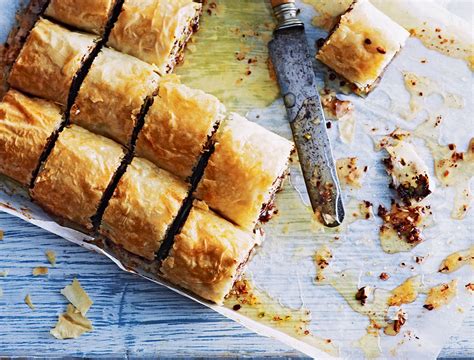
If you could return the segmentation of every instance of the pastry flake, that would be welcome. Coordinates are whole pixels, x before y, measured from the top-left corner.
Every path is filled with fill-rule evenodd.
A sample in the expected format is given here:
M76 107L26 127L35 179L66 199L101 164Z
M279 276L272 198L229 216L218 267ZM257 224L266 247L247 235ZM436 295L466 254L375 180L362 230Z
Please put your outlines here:
M92 133L76 125L72 125L61 133L51 153L39 174L31 193L32 198L42 207L53 215L67 220L87 229L92 229L91 217L95 215L103 194L111 180L112 176L119 166L124 153L123 148L111 140Z
M88 295L81 286L78 280L74 278L72 283L61 290L61 294L65 296L71 304L73 304L76 309L84 316L90 308L92 306L93 302Z
M100 35L103 31L106 25L114 4L114 0L50 0L49 4L44 14L46 16L54 19L62 23L78 28L82 30Z
M161 75L171 72L176 64L180 62L184 48L190 37L197 28L202 5L191 0L125 0L122 10L111 32L108 45L122 52L135 56L140 59L156 66Z
M93 329L92 322L84 316L72 305L68 303L67 311L59 316L58 321L55 327L49 331L56 338L62 340L64 339L77 338L83 334L83 333L92 331Z
M15 90L11 89L5 95L0 105L0 172L8 176L27 188L31 181L32 175L39 163L42 152L48 144L49 138L60 125L62 121L62 118L59 107L51 102L37 98L29 97Z
M329 37L316 56L319 60L355 85L357 92L366 93L371 92L384 70L403 46L410 33L376 8L367 0L358 0L353 3L346 13L342 15Z
M130 143L133 131L137 124L139 114L146 98L152 96L158 86L159 77L154 71L152 66L138 59L111 49L104 48L94 61L80 89L71 111L71 122L81 126L93 132L110 138L127 147Z
M204 151L209 147L210 138L219 124L223 120L226 109L217 98L200 90L192 89L180 83L179 78L173 75L167 75L160 80L159 92L145 119L145 123L137 142L136 151L137 155L146 158L158 166L184 179L191 177L192 173Z
M153 260L178 212L183 204L188 192L188 186L182 181L164 170L160 169L145 159L135 158L120 181L105 211L100 229L100 233L132 253L143 257L149 260Z
M180 233L175 236L174 243L168 257L164 260L161 270L165 278L175 284L193 292L203 298L219 304L223 303L224 297L228 294L247 261L252 250L259 243L250 233L246 232L227 221L219 217L213 212L200 207L198 202L192 209Z
M84 59L95 46L96 37L78 32L71 31L46 19L40 19L32 30L13 67L8 80L11 86L29 94L47 99L65 106L73 79L80 68Z
M228 118L220 128L216 135L215 151L210 158L202 179L197 189L196 197L204 201L214 210L233 222L246 229L253 229L259 220L265 221L270 218L274 209L274 197L287 173L289 157L293 150L293 143L236 114L230 114Z

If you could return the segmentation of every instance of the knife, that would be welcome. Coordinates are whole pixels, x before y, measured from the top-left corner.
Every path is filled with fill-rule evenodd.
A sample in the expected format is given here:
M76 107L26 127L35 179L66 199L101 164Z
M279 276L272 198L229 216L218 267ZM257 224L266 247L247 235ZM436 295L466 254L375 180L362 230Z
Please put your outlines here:
M271 4L278 23L269 46L270 57L277 76L281 92L288 115L312 208L315 213L320 212L325 226L334 227L341 225L344 218L344 208L342 200L341 191L329 138L327 133L326 122L318 91L309 48L305 33L304 25L298 17L295 0L271 0Z

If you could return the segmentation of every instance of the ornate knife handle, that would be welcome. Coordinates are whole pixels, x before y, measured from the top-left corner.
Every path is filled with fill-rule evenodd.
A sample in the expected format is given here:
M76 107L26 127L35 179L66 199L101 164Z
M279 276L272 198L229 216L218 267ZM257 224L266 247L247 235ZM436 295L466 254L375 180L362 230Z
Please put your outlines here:
M278 22L276 30L284 29L291 27L304 27L303 23L297 16L297 8L294 0L271 0L271 4L273 8L274 14Z

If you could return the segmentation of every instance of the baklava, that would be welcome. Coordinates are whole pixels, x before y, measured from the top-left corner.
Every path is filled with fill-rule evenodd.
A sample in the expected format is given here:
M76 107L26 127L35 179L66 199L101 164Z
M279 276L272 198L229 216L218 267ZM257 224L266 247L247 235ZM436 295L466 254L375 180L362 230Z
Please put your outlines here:
M192 89L180 83L178 77L170 74L160 79L159 92L145 119L144 126L138 138L136 149L137 155L146 158L162 168L184 179L190 177L203 152L207 150L213 132L225 115L225 107L213 96L198 90Z
M125 0L122 10L111 32L108 45L118 50L131 55L156 66L161 75L171 72L176 64L180 62L184 48L190 37L197 28L202 5L191 0Z
M32 30L13 67L9 78L9 82L11 86L29 94L51 100L63 105L67 103L68 96L72 82L86 57L94 47L96 38L93 36L71 31L45 19L40 19Z
M185 223L179 234L175 236L173 246L168 256L164 261L160 271L167 280L183 288L191 291L205 299L216 303L221 304L245 266L252 250L259 243L251 232L246 232L229 222L221 218L211 211L202 202L195 202Z
M407 200L413 199L419 201L429 195L432 191L433 182L430 179L427 166L418 155L416 150L413 145L405 141L397 140L393 140L388 144L383 146L390 156L384 160L387 172L392 177L392 186L399 194L402 199Z
M134 159L121 179L105 211L99 232L131 253L144 257L149 260L153 260L163 241L170 227L178 213L188 193L188 186L182 181L164 170L160 169L147 160L139 158Z
M158 87L159 76L155 73L152 66L134 57L116 51L112 49L104 48L94 61L81 86L71 110L70 118L72 123L79 125L93 132L110 138L126 146L130 143L133 131L136 126L141 109L147 97L151 97Z
M62 116L59 107L53 103L42 99L29 97L15 90L11 89L5 95L0 105L0 172L15 180L23 186L28 187L32 179L32 175L39 164L42 153L48 145L50 138L59 127L62 121Z
M196 192L196 197L204 201L213 209L229 220L246 229L253 229L259 220L265 220L270 217L273 206L274 197L287 173L289 158L293 150L293 144L286 139L236 114L230 114L216 134L215 150L211 156Z
M406 30L376 8L367 0L356 0L341 18L316 56L319 60L355 85L357 91L361 93L368 93L373 89L384 70L404 45L409 34Z
M111 181L112 177L119 166L124 155L124 149L116 143L109 139L92 133L76 125L72 125L61 133L51 153L39 174L31 191L32 199L50 213L58 217L79 225L88 230L92 229L92 223L91 218L95 215L105 191Z
M113 9L115 0L51 0L44 14L46 16L54 19L62 23L78 28L82 30L100 35L102 34Z

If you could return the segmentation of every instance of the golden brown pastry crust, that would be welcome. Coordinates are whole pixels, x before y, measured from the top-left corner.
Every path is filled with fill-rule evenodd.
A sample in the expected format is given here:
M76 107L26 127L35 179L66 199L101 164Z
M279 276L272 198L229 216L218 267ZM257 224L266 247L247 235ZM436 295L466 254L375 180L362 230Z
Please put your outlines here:
M31 193L33 200L50 213L75 223L87 229L92 229L91 218L95 214L104 193L114 173L118 168L124 153L123 148L111 140L92 133L78 126L72 125L61 133L48 159L39 174Z
M108 45L120 51L137 57L156 66L162 76L173 68L175 57L180 56L176 52L177 41L185 42L192 32L192 22L200 14L201 4L188 0L125 0L122 11L110 34Z
M62 120L62 116L59 107L51 102L37 98L31 98L15 90L11 89L5 95L0 105L0 172L15 180L24 186L29 186L33 172L39 164L40 157L48 142L49 138L60 125Z
M136 149L137 155L146 158L162 168L184 179L190 177L194 168L197 163L202 152L217 123L224 119L225 107L213 96L180 84L178 77L171 75L161 78L158 94L145 119L145 124L139 136Z
M104 48L94 61L81 87L71 111L71 122L81 126L93 132L110 138L126 146L129 144L139 114L146 97L151 96L157 90L159 77L153 70L152 66L138 59L111 49Z
M201 203L195 203L180 233L175 236L174 244L168 257L164 260L161 270L165 278L173 283L193 292L205 299L221 304L231 289L241 266L247 259L251 251L257 243L252 234L244 231L218 216Z
M51 0L45 12L45 15L65 24L90 32L101 35L110 15L114 2L113 0Z
M40 19L31 32L12 69L9 80L11 86L29 94L51 100L63 105L66 103L72 81L76 73L80 68L84 58L94 46L95 36L70 31L45 19Z
M246 229L253 229L260 216L262 205L267 204L270 199L273 185L286 172L289 157L293 149L293 143L236 114L231 114L221 127L216 136L215 150L210 159L196 193L197 198L205 201L211 208L230 220Z
M127 250L135 254L151 260L155 259L155 254L159 249L166 235L169 228L182 205L188 191L187 185L176 177L164 170L160 169L145 159L135 158L120 181L105 211L99 232L117 244L121 245Z
M344 14L333 32L316 56L319 60L354 84L363 92L368 92L396 54L403 46L409 34L405 29L396 23L366 0L359 0L352 5L349 11Z

